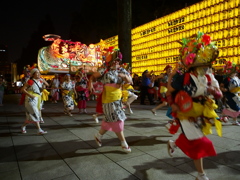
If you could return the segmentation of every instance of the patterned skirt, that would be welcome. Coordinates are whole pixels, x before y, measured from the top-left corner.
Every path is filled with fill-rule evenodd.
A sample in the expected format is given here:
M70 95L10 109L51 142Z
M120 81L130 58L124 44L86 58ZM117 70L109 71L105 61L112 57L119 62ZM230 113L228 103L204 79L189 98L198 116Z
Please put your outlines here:
M111 122L122 121L126 120L127 117L126 117L125 113L122 108L122 104L121 100L116 100L118 101L115 101L111 103L103 103L102 108L103 106L103 112L105 116L105 121L107 122Z

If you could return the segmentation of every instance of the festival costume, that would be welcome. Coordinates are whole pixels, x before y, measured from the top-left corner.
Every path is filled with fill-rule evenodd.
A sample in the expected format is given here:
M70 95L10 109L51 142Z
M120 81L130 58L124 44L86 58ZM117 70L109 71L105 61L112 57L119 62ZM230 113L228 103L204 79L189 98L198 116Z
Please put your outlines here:
M79 82L76 82L75 87L76 87L76 91L78 95L77 102L78 100L78 108L81 109L86 109L86 103L88 99L89 95L89 93L87 87L87 80L84 76Z
M56 101L55 102L59 100L59 88L58 90L60 83L60 82L58 78L54 78L52 81L52 84L50 94L52 98L52 101Z
M165 72L163 76L160 80L160 94L161 100L162 102L166 102L167 101L166 98L167 87L168 79L168 74L166 73Z
M197 159L202 158L208 156L212 156L217 155L211 141L207 137L203 136L212 133L211 128L213 122L216 127L219 136L221 136L221 123L216 118L219 116L214 111L217 107L214 101L209 98L206 93L206 87L208 83L206 76L200 76L196 77L196 76L192 74L188 74L190 75L189 83L181 88L184 83L184 78L185 74L183 75L179 75L171 84L174 89L179 90L183 90L187 92L192 98L193 102L193 106L190 111L186 112L178 112L176 116L180 121L181 127L183 132L175 142L178 147L188 156L193 159ZM214 79L210 82L216 82ZM211 78L214 78L212 75Z
M130 107L130 105L133 101L137 99L139 97L133 92L135 91L133 87L131 86L133 85L128 84L124 84L122 88L122 97L123 95L122 102L125 103L128 107L129 105L129 112L132 114L133 113Z
M101 82L97 82L92 86L94 86L94 90L93 94L97 96L96 102L97 101L96 109L96 113L99 114L103 114L102 103L102 98L103 84Z
M167 100L174 112L172 114L176 119L176 121L181 128L182 132L175 142L171 140L168 141L168 152L171 157L175 148L178 147L189 157L194 160L194 164L198 172L197 180L203 179L206 180L210 180L209 179L204 172L202 160L203 157L211 156L215 156L216 154L213 144L205 135L212 133L211 129L212 125L215 125L218 136L222 135L221 127L221 122L217 120L218 116L214 110L217 106L212 98L218 99L222 97L218 82L217 81L212 73L210 68L213 61L215 61L218 56L219 52L214 42L211 42L211 38L209 35L199 32L195 35L187 38L183 38L181 42L180 55L181 62L187 70L183 75L176 73L174 78L172 77L171 87L167 93Z
M28 96L25 96L25 101L26 117L26 121L24 122L29 123L40 122L41 118L41 104L42 100L41 97L41 93L39 87L41 88L43 84L44 83L40 80L34 79L29 79L27 82L29 86L28 90L27 88L28 93L36 97L34 98L33 99Z
M100 71L100 74L102 74L101 82L104 84L104 87L102 95L102 102L103 112L105 117L101 124L102 129L109 131L119 132L123 131L124 126L124 122L126 118L126 116L122 108L122 104L121 100L122 96L122 92L120 84L123 83L123 79L119 77L118 76L119 73L128 74L128 73L125 69L121 68L118 70L110 70L106 72Z
M227 99L226 104L227 102L227 108L226 106L223 110L223 114L229 116L233 118L237 118L239 116L240 112L240 99L239 95L240 89L240 82L239 78L235 76L236 77L231 78L229 77L225 78L223 82L224 86L227 90L227 92L225 92L225 98Z
M70 111L74 109L74 102L75 104L74 97L74 93L73 89L75 88L75 83L72 81L70 81L68 82L65 81L60 85L62 89L62 97L64 105L64 111L66 112Z

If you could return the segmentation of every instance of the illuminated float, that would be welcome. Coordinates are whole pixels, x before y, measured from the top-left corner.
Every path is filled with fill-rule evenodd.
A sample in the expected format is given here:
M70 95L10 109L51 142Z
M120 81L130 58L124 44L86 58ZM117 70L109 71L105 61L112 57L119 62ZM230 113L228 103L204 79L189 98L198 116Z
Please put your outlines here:
M38 65L39 69L42 74L63 73L71 73L75 74L79 69L83 69L87 73L95 72L98 67L102 65L105 59L105 54L109 51L113 49L113 47L106 47L105 41L101 41L98 45L91 44L88 46L79 42L73 42L69 40L61 40L61 36L53 34L48 34L43 36L45 41L52 41L51 45L41 48L38 53Z

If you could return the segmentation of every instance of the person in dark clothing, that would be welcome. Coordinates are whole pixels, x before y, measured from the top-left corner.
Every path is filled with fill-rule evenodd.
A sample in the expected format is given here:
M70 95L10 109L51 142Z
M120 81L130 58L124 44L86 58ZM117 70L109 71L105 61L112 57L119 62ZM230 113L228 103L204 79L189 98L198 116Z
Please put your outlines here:
M153 84L150 77L151 77L152 72L153 73L151 70L150 74L148 70L145 70L142 74L141 92L141 103L139 104L144 105L145 105L145 97L147 96L150 103L150 105L155 105L154 101L153 103L153 98L149 92L148 91L149 88L154 86L153 85Z

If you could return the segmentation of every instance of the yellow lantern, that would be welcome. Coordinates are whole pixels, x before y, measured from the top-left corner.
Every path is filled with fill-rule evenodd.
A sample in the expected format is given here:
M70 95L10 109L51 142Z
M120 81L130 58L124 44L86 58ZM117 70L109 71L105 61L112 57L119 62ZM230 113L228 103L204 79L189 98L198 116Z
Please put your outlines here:
M234 55L238 55L238 47L233 47L233 53Z
M233 54L233 48L228 48L228 56L232 56Z
M215 4L214 9L215 13L218 13L219 12L221 7L220 8L220 4L216 5Z
M215 11L215 7L213 6L211 6L210 10L210 14L212 14L213 15Z
M227 55L227 50L228 49L224 48L223 47L222 52L223 57L226 57Z
M229 28L228 27L228 22L229 21L225 20L223 22L223 29Z
M219 49L219 58L222 57L223 53L222 54L222 49L219 48L218 51Z
M219 29L223 29L223 21L220 21L219 25Z
M233 45L235 46L239 45L238 40L239 42L239 37L234 37L233 40Z
M228 18L232 18L234 14L234 11L231 9L229 9L228 12Z

